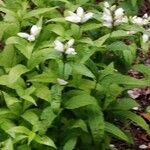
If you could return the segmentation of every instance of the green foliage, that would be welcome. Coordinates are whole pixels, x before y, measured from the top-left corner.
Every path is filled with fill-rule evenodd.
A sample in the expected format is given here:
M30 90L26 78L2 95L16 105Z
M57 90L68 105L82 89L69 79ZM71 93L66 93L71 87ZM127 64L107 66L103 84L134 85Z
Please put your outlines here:
M144 73L145 78L140 80L128 76L127 71L132 65L136 57L138 47L141 33L146 32L144 28L129 24L123 24L112 29L108 29L103 26L101 18L101 4L97 5L96 0L6 0L4 2L0 1L0 95L0 149L5 150L29 150L33 149L40 150L69 150L86 148L87 150L100 149L103 147L108 148L112 138L117 138L132 144L131 136L121 127L117 125L116 119L120 119L124 123L130 120L140 126L150 134L149 127L143 119L130 110L139 105L132 99L129 98L125 91L131 88L150 85L150 70L148 66L140 65L133 66L134 69ZM74 11L78 6L82 6L86 10L94 13L93 18L85 22L75 24L65 20L68 10ZM63 50L71 47L75 49L76 55L67 54L66 52L57 51L55 45L56 39L61 41L64 45ZM123 2L119 4L126 8L129 5L137 10L139 1L133 0L127 3ZM40 31L36 36L31 30L34 25L40 27ZM133 43L129 45L123 41L128 37ZM74 43L69 47L67 42L74 38ZM22 37L17 34L23 31L27 37ZM127 31L135 31L134 35L127 34ZM132 12L127 11L130 14L134 14L136 10ZM150 108L147 108L148 113Z

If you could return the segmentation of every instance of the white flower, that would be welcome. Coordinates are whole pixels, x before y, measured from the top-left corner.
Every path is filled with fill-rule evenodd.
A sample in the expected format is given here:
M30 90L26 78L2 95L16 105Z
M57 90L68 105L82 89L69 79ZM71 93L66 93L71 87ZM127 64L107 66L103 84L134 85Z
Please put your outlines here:
M147 149L149 147L144 144L143 144L138 147L141 149Z
M127 23L128 21L128 17L124 15L124 9L122 8L117 8L116 10L116 5L114 5L110 7L108 3L106 1L104 4L104 10L102 15L103 25L109 28L112 28L114 24L114 26L116 26L121 24L122 23Z
M147 16L142 17L144 18L140 17L135 16L131 18L131 22L135 24L140 26L145 25L147 25L149 23L149 19L144 17L146 17Z
M122 8L118 8L117 10L116 8L114 15L115 13L115 19L119 19L123 17L124 15L124 9Z
M74 48L72 48L72 47L74 43L74 39L70 39L66 44L64 44L58 40L55 40L54 43L54 49L57 51L64 53L68 55L74 55L78 54L76 53Z
M134 107L131 109L136 111L140 109L137 107Z
M147 34L143 34L142 39L145 44L149 39L149 36Z
M30 30L30 34L23 32L21 32L17 33L18 36L22 38L26 39L31 42L34 41L35 41L36 38L39 34L41 30L41 27L36 26L38 25L33 25Z
M109 144L109 148L115 148L115 145L113 144Z
M41 30L41 27L37 26L38 25L33 25L30 31L30 34L36 37L37 36L38 36Z
M63 86L68 84L68 82L62 79L58 78L57 77L57 81L59 85L63 85Z
M68 48L65 53L69 55L71 54L72 55L76 55L78 53L76 53L74 48Z
M144 22L143 18L135 16L133 17L132 17L131 21L133 21L131 22L140 26L143 25L143 20Z
M69 12L69 16L65 17L65 20L75 23L83 23L87 21L93 17L93 13L90 12L86 13L84 11L82 7L78 7L76 13L74 13L70 11Z
M109 28L111 28L112 27L113 19L112 15L110 10L106 8L104 8L104 11L102 15L103 25Z
M64 52L64 47L63 43L58 40L55 40L54 43L55 47L54 45L54 49L60 52Z

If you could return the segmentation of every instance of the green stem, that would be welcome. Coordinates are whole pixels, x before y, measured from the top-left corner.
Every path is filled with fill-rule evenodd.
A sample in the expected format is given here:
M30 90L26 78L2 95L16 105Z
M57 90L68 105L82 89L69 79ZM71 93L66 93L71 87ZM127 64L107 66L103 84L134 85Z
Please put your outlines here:
M65 63L66 65L67 58L66 54L63 53L63 78L65 78Z

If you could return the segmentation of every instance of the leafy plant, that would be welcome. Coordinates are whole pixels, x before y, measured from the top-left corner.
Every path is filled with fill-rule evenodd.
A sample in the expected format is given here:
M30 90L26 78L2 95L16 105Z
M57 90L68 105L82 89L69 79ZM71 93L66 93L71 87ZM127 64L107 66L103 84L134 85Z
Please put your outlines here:
M125 93L129 89L149 85L149 71L145 66L140 65L134 67L147 75L148 78L140 79L136 79L128 76L127 71L132 65L136 57L138 48L144 48L146 53L149 42L142 39L142 34L150 35L144 27L140 27L135 17L133 18L125 15L123 10L107 3L97 5L96 1L92 0L48 0L50 1L42 0L7 0L4 2L0 0L0 13L1 17L0 24L1 29L0 34L1 39L0 44L0 112L1 119L0 122L0 145L2 150L27 150L34 149L38 150L45 149L57 149L61 150L84 149L108 149L112 138L117 138L127 142L133 145L133 141L130 134L125 131L119 126L118 121L126 125L130 120L143 128L148 133L150 133L149 127L143 118L130 111L139 105ZM111 18L111 22L108 22L107 17L113 14L106 13L111 10L111 13L116 14L116 18ZM149 22L149 18L145 16L146 17L140 18ZM131 43L129 45L125 42L128 38ZM126 17L126 21L118 21ZM103 12L102 7L106 7ZM118 15L122 18L117 19Z

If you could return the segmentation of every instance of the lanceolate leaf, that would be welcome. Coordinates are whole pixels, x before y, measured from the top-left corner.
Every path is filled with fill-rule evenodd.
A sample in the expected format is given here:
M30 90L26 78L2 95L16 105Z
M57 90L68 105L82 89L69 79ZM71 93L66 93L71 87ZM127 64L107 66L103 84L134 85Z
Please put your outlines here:
M24 15L23 19L27 19L33 17L37 17L37 16L47 12L49 12L57 7L53 7L51 8L41 8L33 10Z
M106 122L105 123L105 132L107 132L114 135L120 139L130 143L132 143L125 133L116 126L110 123Z
M26 67L20 64L18 65L17 65L10 70L8 77L8 81L11 83L12 83L16 82L19 77L23 74L29 71Z
M99 143L102 139L104 135L104 130L105 126L104 121L103 114L100 108L96 106L92 105L94 106L89 106L87 112L88 110L88 123L90 127L91 132L95 143Z
M150 129L149 126L142 117L132 112L128 111L117 111L114 113L120 116L130 120L134 122L140 126L144 129L149 133L150 133Z
M38 136L38 134L35 138L35 141L38 143L46 145L52 147L56 149L56 147L52 139L46 136Z
M81 94L83 95L78 95L73 97L66 102L64 103L64 107L68 109L74 109L82 107L89 105L97 105L96 99L93 97L87 94Z
M77 137L72 137L74 138L70 138L65 144L63 148L63 150L73 150L75 146L77 141Z

